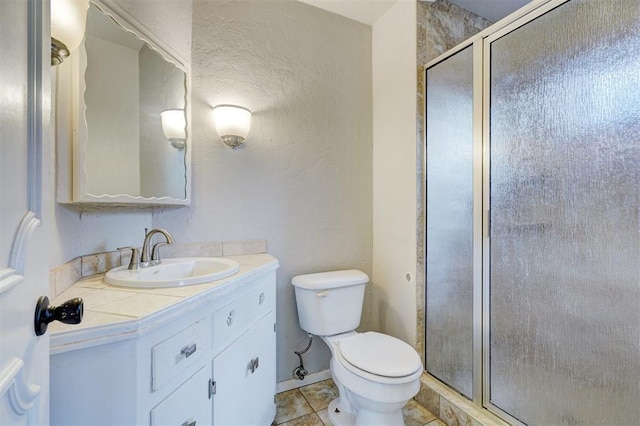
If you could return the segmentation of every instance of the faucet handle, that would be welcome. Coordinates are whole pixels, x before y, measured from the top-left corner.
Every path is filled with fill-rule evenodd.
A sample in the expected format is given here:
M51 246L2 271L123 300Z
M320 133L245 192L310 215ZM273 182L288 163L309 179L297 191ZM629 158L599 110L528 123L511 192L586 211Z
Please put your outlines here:
M152 248L151 259L152 262L156 262L156 264L162 263L161 262L160 252L159 250L161 246L166 245L169 243L167 242L157 242L159 243L154 244Z
M140 262L139 251L137 247L129 246L125 246L127 247L121 247L116 249L119 250L132 250L132 254L130 262L128 266L129 271L130 270L137 270L139 267Z

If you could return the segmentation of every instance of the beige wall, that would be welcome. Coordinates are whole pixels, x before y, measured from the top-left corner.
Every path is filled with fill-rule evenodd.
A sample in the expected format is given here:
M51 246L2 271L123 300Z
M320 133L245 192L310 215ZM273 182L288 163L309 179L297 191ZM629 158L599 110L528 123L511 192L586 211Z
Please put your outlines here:
M269 252L280 260L281 266L277 273L278 381L291 379L298 360L293 351L304 349L307 335L299 328L293 288L289 283L294 275L328 270L357 268L371 274L372 216L372 159L371 28L367 26L296 1L194 1L192 81L193 89L193 178L192 207L187 209L158 209L154 216L154 225L168 228L179 241L267 239ZM212 107L224 103L238 104L253 110L252 127L244 148L232 150L221 143L212 122ZM304 360L309 373L328 369L329 351L317 338ZM364 329L370 316L366 308Z
M416 260L416 121L415 94L416 68L416 1L399 1L384 15L377 20L373 27L373 135L374 157L373 184L373 259L374 313L377 329L413 344L416 340L416 290L415 286Z

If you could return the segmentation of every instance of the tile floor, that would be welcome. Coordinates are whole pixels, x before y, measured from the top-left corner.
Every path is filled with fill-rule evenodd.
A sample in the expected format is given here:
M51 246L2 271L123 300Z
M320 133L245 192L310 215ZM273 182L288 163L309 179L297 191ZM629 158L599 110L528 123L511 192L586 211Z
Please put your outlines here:
M327 412L329 402L338 396L338 391L332 380L328 379L324 381L280 393L276 395L277 410L275 424L285 426L319 426L332 425ZM445 426L442 422L434 415L412 399L403 410L405 426Z

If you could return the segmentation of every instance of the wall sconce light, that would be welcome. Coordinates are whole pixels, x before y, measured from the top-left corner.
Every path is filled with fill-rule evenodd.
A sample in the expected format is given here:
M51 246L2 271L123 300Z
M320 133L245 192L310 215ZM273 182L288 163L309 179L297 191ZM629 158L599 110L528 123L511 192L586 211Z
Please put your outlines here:
M186 122L185 111L182 109L170 109L162 112L161 114L162 128L165 136L170 142L173 147L181 151L185 148L186 136Z
M213 112L214 123L219 136L225 144L235 149L242 145L250 130L251 118L251 111L242 107L231 105L219 105L214 108Z
M80 44L84 36L86 25L86 20L89 4L89 0L51 0L50 4L51 8L51 66L58 65L76 49Z

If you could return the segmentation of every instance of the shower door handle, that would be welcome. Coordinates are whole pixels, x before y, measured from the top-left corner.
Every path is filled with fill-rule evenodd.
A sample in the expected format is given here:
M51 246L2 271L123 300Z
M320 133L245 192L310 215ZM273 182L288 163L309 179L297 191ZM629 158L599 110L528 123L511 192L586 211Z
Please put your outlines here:
M492 210L488 209L484 211L483 230L483 234L484 238L490 238L491 226L491 215L490 217L491 211Z

